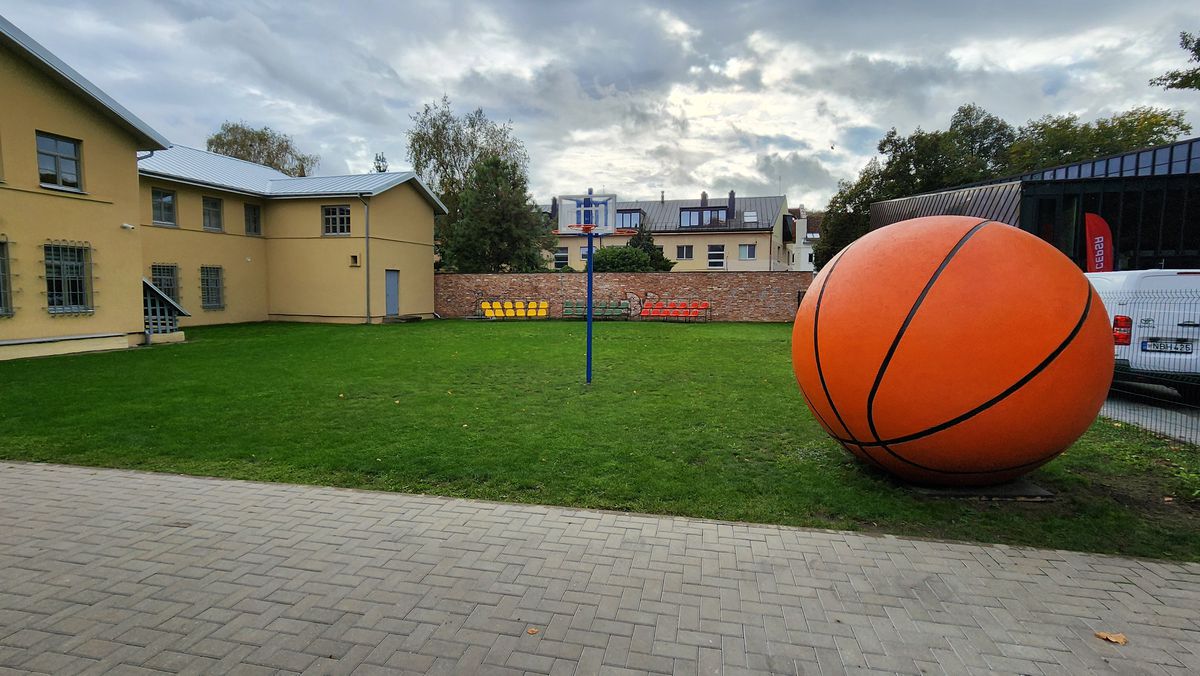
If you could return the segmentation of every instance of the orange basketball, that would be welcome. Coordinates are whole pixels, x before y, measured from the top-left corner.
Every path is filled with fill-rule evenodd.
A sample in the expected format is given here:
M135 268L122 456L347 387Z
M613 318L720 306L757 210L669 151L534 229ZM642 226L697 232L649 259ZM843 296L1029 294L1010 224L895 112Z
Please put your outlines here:
M872 232L847 247L822 269L805 295L793 325L793 368L810 410L826 431L857 457L911 482L947 485L987 485L1011 480L1047 462L1072 444L1093 422L1106 396L1113 371L1113 339L1103 304L1083 274L1070 260L1039 238L1006 224L963 216L937 216L904 221Z

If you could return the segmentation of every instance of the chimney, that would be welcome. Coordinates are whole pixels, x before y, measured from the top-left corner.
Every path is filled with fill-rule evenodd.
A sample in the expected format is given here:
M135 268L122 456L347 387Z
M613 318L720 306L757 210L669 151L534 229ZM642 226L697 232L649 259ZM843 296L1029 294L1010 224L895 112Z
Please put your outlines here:
M660 191L660 204L665 204L665 190L661 190L663 191Z
M728 194L727 211L727 218L730 222L734 221L736 214L736 198L735 193L732 189Z
M708 195L706 191L702 191L701 195L700 204L701 207L708 207Z
M553 225L556 230L558 226L558 204L557 197L552 197L549 216L552 225Z

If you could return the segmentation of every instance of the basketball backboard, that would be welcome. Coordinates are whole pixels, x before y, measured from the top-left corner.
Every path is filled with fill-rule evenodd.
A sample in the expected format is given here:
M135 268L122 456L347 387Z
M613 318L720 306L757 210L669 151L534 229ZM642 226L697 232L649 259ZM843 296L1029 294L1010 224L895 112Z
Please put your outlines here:
M612 235L615 231L617 216L616 211L617 199L615 194L587 194L583 195L566 195L558 197L558 230L561 235L573 232L584 234L582 229L570 227L580 225L593 225L592 232L597 235Z

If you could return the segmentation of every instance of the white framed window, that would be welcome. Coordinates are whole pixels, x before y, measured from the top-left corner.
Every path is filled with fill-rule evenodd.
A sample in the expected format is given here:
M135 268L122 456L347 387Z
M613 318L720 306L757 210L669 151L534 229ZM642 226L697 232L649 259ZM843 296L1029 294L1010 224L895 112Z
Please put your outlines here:
M152 219L154 223L159 224L177 225L175 203L176 205L176 192L157 188L152 188Z
M262 225L261 206L248 203L244 205L245 234L253 236L262 236Z
M725 245L721 244L708 244L708 268L713 269L720 269L725 267Z
M568 247L557 247L554 254L554 269L561 269L567 267L569 263L568 255L569 251Z
M82 189L81 174L80 141L38 131L36 135L37 158L40 183L45 186L57 186L77 191Z
M580 246L580 256L585 262L588 258L588 246Z
M223 268L219 266L201 266L200 271L201 293L201 308L208 310L221 310L225 308L223 289Z
M617 212L616 219L616 228L631 229L636 229L640 227L643 215L641 210L635 210L627 211L623 210Z
M676 260L692 260L694 256L694 245L677 245L676 250Z
M204 230L218 232L223 231L223 201L219 198L204 196L202 199L202 226Z
M749 244L739 244L739 260L756 260L756 243L751 243Z
M326 205L322 207L322 221L323 225L322 234L325 236L347 236L351 234L351 214L349 205Z
M152 264L151 269L151 280L154 285L173 300L179 303L180 299L179 269L177 264Z
M53 314L91 313L94 308L92 302L92 263L90 246L81 246L73 244L47 244L43 246L47 297L47 311Z

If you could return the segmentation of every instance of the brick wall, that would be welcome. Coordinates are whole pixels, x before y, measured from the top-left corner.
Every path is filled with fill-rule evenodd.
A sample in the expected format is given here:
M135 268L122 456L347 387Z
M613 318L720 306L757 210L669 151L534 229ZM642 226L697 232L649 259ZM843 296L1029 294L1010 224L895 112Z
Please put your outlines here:
M594 299L599 300L629 300L635 314L639 311L643 300L706 300L712 303L712 319L718 321L793 321L799 292L808 288L813 276L810 272L666 272L662 273L595 273L594 278ZM581 300L586 298L586 273L538 273L534 274L438 274L435 278L435 310L441 317L463 317L475 314L481 300L546 300L550 302L551 316L560 317L564 300Z

